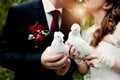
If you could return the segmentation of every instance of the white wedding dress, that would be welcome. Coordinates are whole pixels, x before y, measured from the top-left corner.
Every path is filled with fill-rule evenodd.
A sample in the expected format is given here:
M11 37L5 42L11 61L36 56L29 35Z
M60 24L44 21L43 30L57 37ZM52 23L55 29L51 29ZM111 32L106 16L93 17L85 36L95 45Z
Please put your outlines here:
M104 68L99 68L101 69L90 67L90 69L88 73L84 76L84 80L120 80L120 72L117 72L115 71L111 68L106 68L108 67ZM111 56L115 58L120 58L120 47L116 47L116 46L104 41L101 41L97 47L96 49L106 56ZM96 29L95 25L92 26L86 30L84 31L83 36L84 39L87 40L90 38L90 34L94 32ZM116 26L119 26L120 28L120 21L119 24ZM118 35L120 36L119 34L120 34L120 31L119 33Z

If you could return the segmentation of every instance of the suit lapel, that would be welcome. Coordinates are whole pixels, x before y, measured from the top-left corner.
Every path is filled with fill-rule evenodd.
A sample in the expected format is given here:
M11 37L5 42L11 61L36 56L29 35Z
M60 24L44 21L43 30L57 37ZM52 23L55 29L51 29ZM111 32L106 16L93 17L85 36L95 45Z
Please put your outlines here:
M42 2L42 0L38 0L37 4L36 2L34 9L35 7L35 14L36 12L35 17L39 22L39 24L43 25L45 28L46 29L48 30L49 29L48 26L47 20L45 14L44 8Z

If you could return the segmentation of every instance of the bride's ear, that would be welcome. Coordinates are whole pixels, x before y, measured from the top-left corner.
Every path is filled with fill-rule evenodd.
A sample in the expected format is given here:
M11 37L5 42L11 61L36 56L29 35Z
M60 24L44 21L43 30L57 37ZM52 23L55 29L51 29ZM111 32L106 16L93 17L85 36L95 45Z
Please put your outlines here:
M111 3L105 3L103 7L104 10L108 10L112 8L113 6L113 4Z

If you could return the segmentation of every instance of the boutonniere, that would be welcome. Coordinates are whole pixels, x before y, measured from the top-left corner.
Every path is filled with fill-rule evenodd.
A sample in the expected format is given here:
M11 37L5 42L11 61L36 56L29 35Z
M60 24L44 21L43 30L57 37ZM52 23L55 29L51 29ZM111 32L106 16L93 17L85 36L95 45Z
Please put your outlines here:
M38 20L35 24L30 26L29 29L30 33L28 37L28 40L33 40L34 44L35 44L35 48L38 48L38 45L42 43L44 39L49 33L49 32L50 31L46 30L45 29L42 25L38 24Z

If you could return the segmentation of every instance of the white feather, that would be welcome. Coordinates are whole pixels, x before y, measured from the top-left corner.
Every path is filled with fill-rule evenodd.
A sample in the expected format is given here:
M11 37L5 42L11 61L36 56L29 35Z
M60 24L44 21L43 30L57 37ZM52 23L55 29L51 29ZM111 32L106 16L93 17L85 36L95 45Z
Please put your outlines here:
M47 52L51 54L56 54L61 52L65 52L63 53L68 54L69 50L69 47L68 46L64 44L64 38L63 40L64 34L62 32L58 31L57 33L57 30L54 34L54 38L52 42L50 47L48 48Z
M69 32L68 39L66 42L68 42L72 44L74 48L75 47L77 52L78 50L80 52L80 56L78 57L84 57L84 56L89 54L94 52L92 52L92 47L90 46L89 45L86 41L82 39L80 32L81 28L77 23L74 23L71 27L71 31Z

